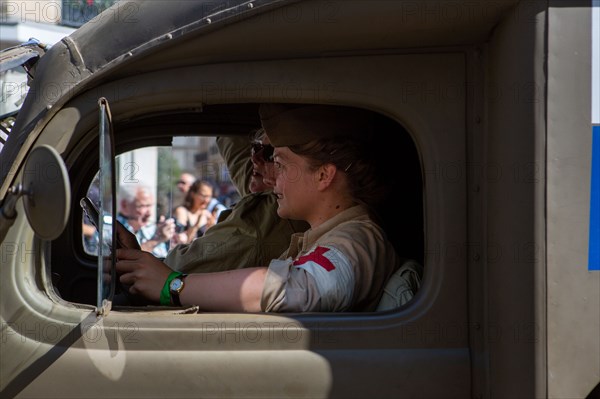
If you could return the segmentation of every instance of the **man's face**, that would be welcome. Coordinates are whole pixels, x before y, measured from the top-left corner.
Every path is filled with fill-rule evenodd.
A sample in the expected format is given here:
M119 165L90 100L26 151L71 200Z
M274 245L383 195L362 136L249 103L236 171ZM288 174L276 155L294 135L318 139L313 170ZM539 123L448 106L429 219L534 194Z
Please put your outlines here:
M268 191L273 189L274 185L274 179L269 178L273 173L273 167L272 156L267 156L268 160L265 160L265 155L273 154L273 147L271 147L268 137L264 136L262 140L258 142L254 142L252 145L251 160L253 166L252 175L250 180L249 189L252 193Z
M154 204L154 199L152 195L145 190L138 190L133 202L122 201L123 214L127 217L130 222L132 221L144 227L149 221L152 213L151 211Z
M186 193L194 182L196 178L192 175L187 173L183 173L177 183L178 190L182 193Z

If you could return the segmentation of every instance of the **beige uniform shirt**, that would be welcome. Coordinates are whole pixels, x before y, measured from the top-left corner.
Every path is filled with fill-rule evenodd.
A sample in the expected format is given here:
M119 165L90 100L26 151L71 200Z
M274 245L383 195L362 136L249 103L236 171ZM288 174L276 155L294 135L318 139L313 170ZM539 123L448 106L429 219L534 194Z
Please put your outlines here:
M383 292L383 287L391 275L399 266L400 261L392 245L385 237L383 230L371 220L366 209L362 206L355 206L341 213L314 229L293 235L289 249L278 259L272 261L269 265L261 300L262 311L273 312L338 311L374 311Z

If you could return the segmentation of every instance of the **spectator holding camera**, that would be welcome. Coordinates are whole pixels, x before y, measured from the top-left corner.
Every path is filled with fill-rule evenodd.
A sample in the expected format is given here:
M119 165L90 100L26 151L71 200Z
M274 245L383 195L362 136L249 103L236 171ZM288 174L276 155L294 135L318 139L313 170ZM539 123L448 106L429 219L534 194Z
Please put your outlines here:
M150 188L144 184L125 184L120 187L119 198L119 212L117 218L127 229L135 235L140 245L142 250L149 252L157 257L162 258L166 257L169 249L169 242L174 235L175 231L175 224L173 219L166 219L161 215L157 223L152 223L152 208L156 205L154 197Z

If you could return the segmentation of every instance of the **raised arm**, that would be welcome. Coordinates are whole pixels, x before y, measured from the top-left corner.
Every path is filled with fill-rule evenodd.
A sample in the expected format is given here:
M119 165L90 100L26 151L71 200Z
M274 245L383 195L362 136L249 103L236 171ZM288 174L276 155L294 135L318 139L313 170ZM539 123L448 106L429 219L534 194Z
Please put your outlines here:
M249 185L252 172L252 164L250 160L249 139L247 136L228 136L226 137L217 137L216 143L220 153L225 161L232 181L235 185L239 193L242 197L250 193L249 189Z

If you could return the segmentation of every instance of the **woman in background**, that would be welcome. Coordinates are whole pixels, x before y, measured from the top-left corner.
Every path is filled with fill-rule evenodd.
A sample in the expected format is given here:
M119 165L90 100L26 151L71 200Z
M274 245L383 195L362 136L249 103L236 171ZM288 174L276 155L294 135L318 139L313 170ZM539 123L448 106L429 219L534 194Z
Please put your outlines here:
M216 223L216 217L208 210L208 206L213 196L213 186L209 182L202 180L196 180L190 187L184 199L183 205L179 206L175 209L175 218L178 226L183 226L185 235L180 234L180 240L184 243L188 243L203 235L205 231Z

